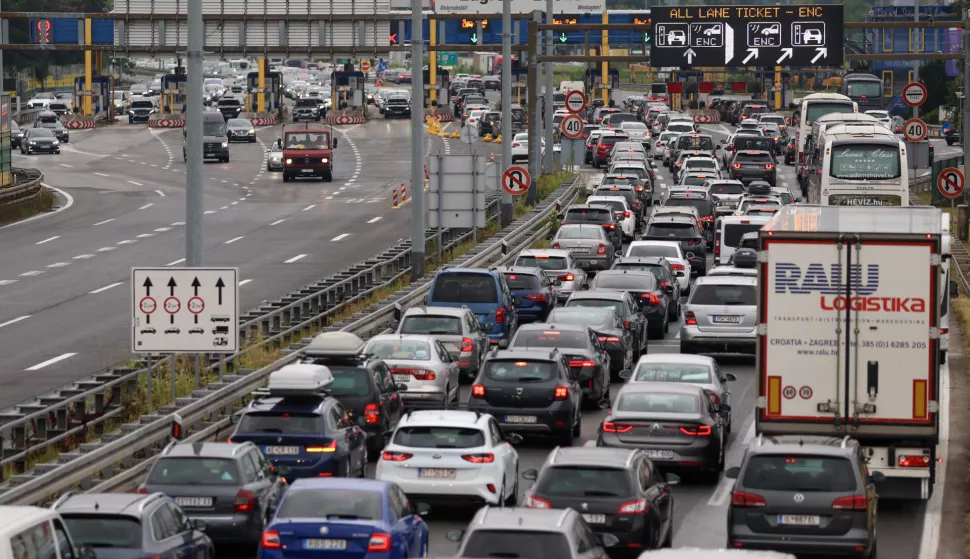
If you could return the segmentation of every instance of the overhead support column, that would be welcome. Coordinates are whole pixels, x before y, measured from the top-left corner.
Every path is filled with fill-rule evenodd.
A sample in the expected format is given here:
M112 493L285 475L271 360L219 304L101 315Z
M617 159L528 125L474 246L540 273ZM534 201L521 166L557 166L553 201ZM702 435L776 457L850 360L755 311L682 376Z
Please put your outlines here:
M93 77L92 67L93 67L92 57L93 53L90 48L86 48L84 53L85 65L85 79L83 103L83 114L89 116L93 115L92 100L93 102L93 91L92 87ZM84 19L84 45L91 46L92 21L89 17Z
M431 51L429 54L429 100L432 110L437 106L437 92L436 88L437 80L437 52ZM434 19L429 19L429 45L433 47L436 46L437 34L437 21Z
M512 114L511 110L512 100L512 39L514 31L514 24L511 14L511 0L503 0L502 41L502 53L503 61L501 71L501 105L502 141L501 145L502 155L502 172L512 165L511 158L511 143L514 136L511 132ZM501 188L501 225L504 228L513 222L513 200L511 194Z
M550 173L554 172L554 143L553 118L554 114L553 95L553 75L554 63L548 61L545 65L545 87L544 104L546 108L544 119L544 138L546 145L543 164L545 172ZM554 54L553 31L548 29L545 34L545 53L550 56ZM554 0L546 0L546 7L545 22L550 25L554 23L553 10Z
M774 109L777 111L782 109L783 98L782 95L782 72L783 68L780 66L775 66L774 85L775 89L774 102Z
M602 98L605 107L609 105L609 91L606 86L609 84L609 65L605 58L602 62ZM601 32L601 56L605 57L609 55L609 35L608 30L604 29ZM602 13L602 25L609 25L609 17L607 13Z
M200 267L203 263L203 119L203 48L205 31L201 0L188 1L187 18L187 50L185 108L186 160L185 237L186 267Z
M411 24L412 28L411 43L412 90L411 131L411 191L412 221L410 261L411 265L411 279L414 281L424 276L426 267L425 214L424 171L424 112L422 107L414 106L415 101L423 106L423 54L425 50L423 42L423 0L411 0ZM437 56L432 51L431 56Z
M539 42L537 21L533 20L528 23L528 42L527 67L528 71L527 82L527 97L530 104L528 121L529 163L528 170L532 178L526 197L526 203L531 204L537 202L538 198L537 184L541 169L541 163L538 159L535 147L540 140L540 125L538 116L541 112L541 107L534 107L533 104L539 104L538 85L537 42ZM503 137L503 143L512 140Z
M266 68L267 58L262 57L257 59L258 69L258 81L257 85L258 89L257 96L257 112L261 113L268 112L265 102L266 100L265 92L266 84Z

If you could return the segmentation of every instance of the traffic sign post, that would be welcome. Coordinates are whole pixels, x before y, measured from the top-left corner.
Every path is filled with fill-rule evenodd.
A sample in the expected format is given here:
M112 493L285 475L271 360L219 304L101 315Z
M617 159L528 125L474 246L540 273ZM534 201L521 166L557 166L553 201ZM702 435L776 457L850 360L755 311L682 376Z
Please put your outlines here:
M365 73L370 71L371 69L371 64L369 60L362 60L360 63L360 70Z
M563 118L560 124L560 131L563 136L570 139L577 139L581 137L583 132L584 126L582 118L575 114L569 114Z
M923 141L927 134L927 126L921 119L913 118L905 122L903 131L905 139L910 142L915 143Z
M579 90L570 90L565 96L565 106L568 111L573 114L580 114L586 107L587 100L585 94Z
M955 206L955 198L959 197L963 192L965 188L965 176L959 169L950 167L942 170L938 178L937 183L938 189L943 196L951 199L951 206Z
M520 196L526 194L531 184L531 176L526 168L519 166L511 166L504 172L501 180L503 190L514 196Z
M132 268L132 351L140 353L233 353L239 350L238 329L238 272L236 268Z
M843 35L844 10L842 5L821 5L775 6L674 6L652 7L651 12L653 26L650 45L650 66L655 67L772 67L780 65L792 67L841 66L844 54Z
M902 93L902 97L907 106L914 107L919 107L926 101L928 93L926 88L922 83L912 82L905 86Z

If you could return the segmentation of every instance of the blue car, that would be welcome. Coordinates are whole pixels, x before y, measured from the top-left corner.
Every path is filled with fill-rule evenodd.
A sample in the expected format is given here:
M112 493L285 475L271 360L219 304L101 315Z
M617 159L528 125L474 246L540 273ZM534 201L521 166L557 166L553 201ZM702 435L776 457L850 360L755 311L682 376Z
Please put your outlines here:
M398 559L426 557L429 543L429 529L422 517L429 512L429 507L423 503L413 504L396 484L377 480L320 478L297 480L284 494L263 534L257 559L311 559L317 557L324 559Z
M518 318L512 295L504 275L495 269L477 268L450 268L437 271L433 279L430 294L424 299L427 306L467 308L475 313L483 329L488 336L492 345L497 345L503 341L508 342L518 325Z
M555 284L560 282L556 279L549 279L539 267L508 266L502 271L513 296L513 302L516 308L517 314L521 322L544 322L558 301L558 291Z

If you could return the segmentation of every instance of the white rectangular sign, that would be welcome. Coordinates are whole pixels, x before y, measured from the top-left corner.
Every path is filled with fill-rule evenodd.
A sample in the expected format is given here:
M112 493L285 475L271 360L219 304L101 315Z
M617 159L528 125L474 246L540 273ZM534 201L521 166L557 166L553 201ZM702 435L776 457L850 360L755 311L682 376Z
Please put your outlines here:
M238 270L234 268L159 268L132 268L132 351L164 353L233 353L238 351Z
M503 2L499 0L438 0L431 3L435 12L439 14L503 14ZM606 11L605 0L553 0L553 14L560 14L577 15L584 14L600 14ZM522 14L546 10L546 0L511 0L511 14Z
M426 196L428 211L428 227L457 228L486 227L486 160L483 154L467 155L434 155L428 158L429 190Z

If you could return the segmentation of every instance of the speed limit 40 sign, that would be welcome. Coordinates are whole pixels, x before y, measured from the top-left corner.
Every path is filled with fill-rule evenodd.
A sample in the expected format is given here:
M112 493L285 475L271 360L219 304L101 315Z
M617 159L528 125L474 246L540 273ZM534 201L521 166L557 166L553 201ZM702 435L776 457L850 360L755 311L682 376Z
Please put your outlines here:
M581 137L583 132L584 126L581 117L574 114L570 114L563 118L562 122L560 124L560 131L564 137L572 139L577 139Z
M927 132L927 126L921 119L913 118L904 123L903 133L906 140L910 142L920 142L925 139Z

